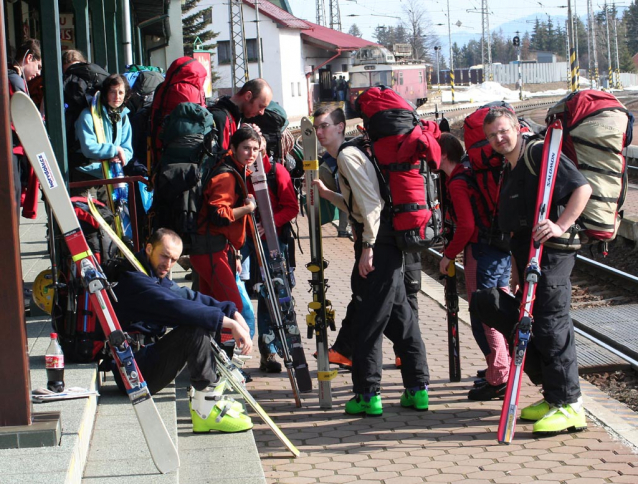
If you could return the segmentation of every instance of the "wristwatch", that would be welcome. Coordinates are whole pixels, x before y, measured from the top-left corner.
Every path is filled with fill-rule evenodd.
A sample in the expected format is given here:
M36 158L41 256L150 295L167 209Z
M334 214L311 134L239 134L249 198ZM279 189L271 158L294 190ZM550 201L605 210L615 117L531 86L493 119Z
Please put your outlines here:
M362 245L364 249L374 249L374 244L372 244L368 242L363 242Z

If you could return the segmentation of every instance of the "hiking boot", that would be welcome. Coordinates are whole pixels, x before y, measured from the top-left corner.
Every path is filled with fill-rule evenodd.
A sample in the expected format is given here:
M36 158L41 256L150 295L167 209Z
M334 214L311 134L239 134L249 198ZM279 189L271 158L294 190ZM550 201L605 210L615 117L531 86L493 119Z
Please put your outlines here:
M269 373L279 373L282 371L282 367L280 363L276 359L276 353L272 353L267 355L261 355L260 364L260 370Z
M423 388L416 390L410 389L406 389L401 396L400 401L400 405L405 408L412 407L419 411L427 411L429 407L429 398L428 394L427 389Z
M475 380L474 379L473 386L475 387L479 387L484 385L487 384L487 380L484 378L480 378Z
M484 370L478 370L476 373L477 378L481 379L486 377L487 369L482 369Z
M507 382L500 385L491 385L486 382L485 384L480 386L476 386L468 392L468 399L474 401L488 401L494 399L499 399L504 397L507 385Z
M402 365L402 362L400 357L396 356L395 359L395 365L397 369L400 369Z
M189 404L194 433L206 433L212 430L229 433L245 431L250 429L254 426L249 416L244 413L242 404L238 402L226 397L218 395L217 388L211 392L205 391L196 391L191 389L189 393L190 397Z
M550 410L550 405L543 399L538 401L533 404L522 409L520 417L522 420L533 421L537 421L544 417Z
M533 429L533 433L539 433L551 435L559 433L565 430L576 431L584 431L587 427L585 412L584 407L580 404L568 404L560 406L552 407L549 412L534 424ZM577 411L574 407L578 407Z
M371 395L367 397L361 394L358 394L345 404L345 412L350 415L358 415L363 414L374 417L382 415L383 411L381 398L380 394Z
M352 231L348 230L344 230L344 231L339 230L338 233L338 237L341 238L348 238L352 236Z

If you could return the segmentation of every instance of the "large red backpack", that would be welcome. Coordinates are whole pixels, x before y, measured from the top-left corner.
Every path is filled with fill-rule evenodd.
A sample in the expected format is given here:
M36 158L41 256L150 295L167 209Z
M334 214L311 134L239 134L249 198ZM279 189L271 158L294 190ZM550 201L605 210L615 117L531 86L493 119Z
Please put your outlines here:
M583 176L587 179L593 191L588 203L578 219L578 223L581 229L581 241L608 241L615 238L622 214L620 210L624 202L627 188L627 164L622 150L631 143L634 118L613 94L601 91L586 90L572 93L548 110L547 123L560 119L563 125L563 153L574 162Z
M153 157L153 164L159 163L161 155L161 143L159 137L164 118L170 114L180 103L189 102L205 106L205 98L203 88L207 73L205 69L199 61L191 57L184 56L175 60L166 72L165 81L158 85L155 91L151 111L150 128Z
M392 215L392 221L399 248L405 252L417 252L429 247L442 233L442 224L437 185L432 170L438 170L440 163L440 147L437 140L440 136L440 129L434 121L420 121L412 105L391 89L384 86L368 88L357 98L355 105L362 118L371 141L372 157L386 186Z

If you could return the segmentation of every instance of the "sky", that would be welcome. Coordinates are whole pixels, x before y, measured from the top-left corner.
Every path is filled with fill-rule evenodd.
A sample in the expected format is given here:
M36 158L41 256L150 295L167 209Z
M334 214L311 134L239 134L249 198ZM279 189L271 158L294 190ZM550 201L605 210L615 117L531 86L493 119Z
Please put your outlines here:
M356 23L363 34L363 38L374 41L373 31L377 25L396 25L404 15L403 10L410 0L339 0L343 31L347 32L352 24ZM545 20L547 14L553 18L567 16L567 0L544 0L540 1L530 0L517 1L507 0L488 0L490 30L507 23L530 16L538 15L539 19ZM449 0L452 43L456 33L481 35L481 0ZM447 40L448 34L447 0L416 0L427 12L438 36ZM316 21L316 0L288 0L294 15L305 20ZM572 7L581 18L587 14L587 0L571 0ZM524 20L511 31L504 31L505 36L513 36L515 30L531 32L533 25ZM594 10L602 10L603 0L593 0ZM624 0L615 3L620 7L629 5L632 0ZM324 0L327 16L330 0Z

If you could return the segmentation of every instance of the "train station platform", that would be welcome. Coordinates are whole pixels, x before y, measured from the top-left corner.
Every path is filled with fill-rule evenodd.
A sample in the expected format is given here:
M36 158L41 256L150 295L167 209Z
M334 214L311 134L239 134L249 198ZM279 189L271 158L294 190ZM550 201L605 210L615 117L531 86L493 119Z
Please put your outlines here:
M638 482L638 416L626 406L611 399L591 384L581 379L589 426L587 431L537 439L531 432L532 425L519 421L514 441L509 446L497 444L496 434L502 401L472 402L466 398L477 371L486 367L483 358L472 337L466 305L461 312L463 323L460 329L462 382L450 383L448 379L447 328L442 289L438 282L424 275L423 293L419 295L419 315L421 329L426 345L431 375L429 412L418 412L400 407L399 400L403 388L390 343L385 340L382 393L385 413L379 418L354 418L344 414L344 404L352 396L350 373L342 369L332 382L333 408L325 411L319 408L316 392L302 396L303 408L295 408L287 378L283 375L260 374L255 359L246 365L256 377L248 388L303 454L293 460L265 425L257 423L254 432L267 481L292 484L360 482L364 483L471 482L521 483L526 482ZM327 294L336 311L338 323L343 318L350 295L349 276L353 261L352 242L338 237L335 228L327 224L324 228L324 255L330 262L326 272L330 287ZM303 254L297 254L298 263L296 296L298 318L301 322L310 296L302 262L308 259L307 219L299 218ZM521 408L540 399L538 390L525 377L520 402ZM314 341L305 340L306 356L315 352ZM313 376L317 364L309 357ZM334 341L335 333L330 333L330 341Z
M352 396L350 373L341 369L332 383L333 409L320 410L316 390L302 396L303 408L295 408L286 373L274 375L258 371L258 356L247 362L247 369L254 377L249 390L302 453L294 460L267 426L252 412L255 427L250 433L227 435L192 435L182 380L158 395L156 401L178 447L183 464L178 473L161 476L155 469L136 424L127 398L116 393L109 378L100 398L37 405L35 411L58 408L62 411L62 444L52 448L0 450L0 464L3 469L0 483L42 482L53 483L93 482L257 484L262 483L335 483L492 482L500 483L533 482L638 482L638 419L635 413L581 379L589 426L588 431L540 439L531 434L532 425L519 421L514 441L508 447L497 444L496 434L502 401L472 402L466 399L477 371L486 365L473 339L466 308L462 303L460 332L462 367L462 382L448 382L447 329L441 285L424 274L419 315L431 372L430 411L422 412L400 408L399 399L403 389L390 344L385 342L383 386L384 416L379 418L353 418L344 414L344 403ZM338 238L335 227L324 225L324 256L330 263L326 273L330 286L327 294L336 311L338 327L350 297L349 277L353 262L353 247L348 239ZM23 270L26 283L32 282L38 272L48 266L44 236L44 211L41 204L37 220L24 222L20 227ZM309 259L307 218L298 217L303 253L297 253L297 287L294 292L297 304L298 320L302 326L310 296L305 264ZM33 387L41 386L46 382L41 360L50 326L46 318L28 322ZM90 387L96 379L95 367L67 365L67 385ZM540 399L538 391L525 378L520 401L521 407ZM312 375L316 377L315 340L303 340ZM183 282L183 273L176 273L177 282Z

